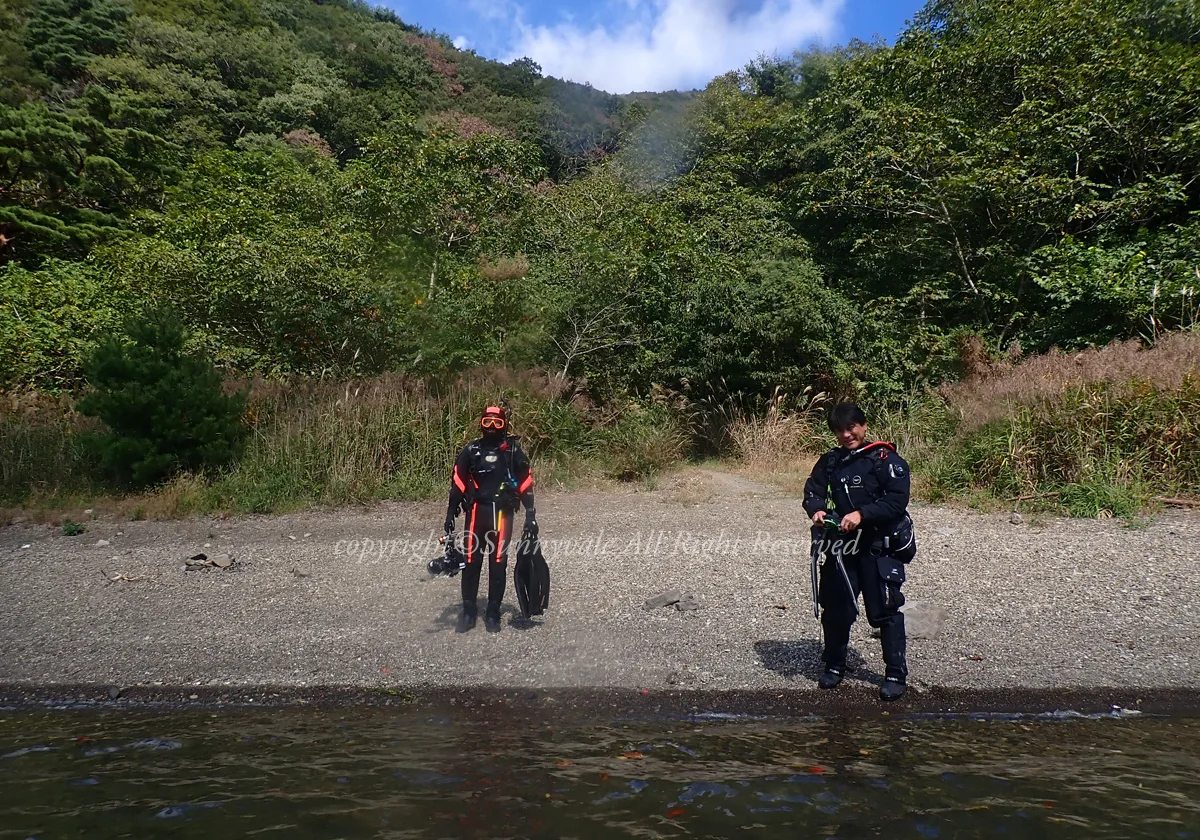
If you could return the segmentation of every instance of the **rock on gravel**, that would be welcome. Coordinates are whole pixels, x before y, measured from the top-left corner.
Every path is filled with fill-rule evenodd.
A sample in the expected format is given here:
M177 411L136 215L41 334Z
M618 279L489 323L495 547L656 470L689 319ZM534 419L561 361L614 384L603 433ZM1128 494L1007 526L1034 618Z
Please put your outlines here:
M646 611L651 611L676 604L679 602L682 596L678 590L669 590L647 599L642 606Z
M949 615L945 609L925 601L907 601L901 609L904 614L906 634L908 638L930 640L936 638L940 633Z

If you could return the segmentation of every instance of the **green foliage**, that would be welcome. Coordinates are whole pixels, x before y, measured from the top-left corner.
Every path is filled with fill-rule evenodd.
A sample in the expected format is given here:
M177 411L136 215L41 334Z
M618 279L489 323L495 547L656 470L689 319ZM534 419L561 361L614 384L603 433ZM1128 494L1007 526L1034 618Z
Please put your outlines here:
M77 536L83 533L87 530L85 525L75 522L68 518L63 523L61 527L61 533L65 536Z
M738 282L701 290L695 306L706 314L695 320L703 323L704 344L686 376L697 381L723 381L731 390L759 394L778 388L796 394L814 380L830 386L851 380L857 348L858 314L845 298L825 286L818 269L807 259L789 262L772 262L750 266Z
M99 241L113 236L124 224L124 217L161 189L179 151L162 130L168 118L165 109L126 86L112 85L98 62L120 65L119 52L126 48L132 8L126 0L39 0L27 9L27 19L12 15L18 26L9 47L14 55L19 86L0 102L0 254L0 264L14 256L34 262L48 255L78 256Z
M336 165L318 156L306 162L279 143L251 152L214 152L200 158L172 194L172 207L148 228L150 235L127 246L102 253L102 262L132 287L175 307L196 329L196 341L221 362L248 371L349 375L379 369L391 359L392 328L384 314L404 289L384 284L371 270L372 241L350 216Z
M166 310L158 310L128 323L125 337L110 336L100 343L84 365L92 389L78 406L83 414L100 418L108 430L94 439L103 464L121 483L139 487L149 486L179 471L223 467L234 457L243 435L244 394L226 395L220 377L208 359L185 350L186 334L175 316Z
M1056 498L1060 505L1073 515L1090 518L1103 517L1118 517L1130 520L1146 507L1149 499L1144 487L1135 482L1118 482L1105 478L1090 478L1078 483L1063 485L1046 498Z
M805 245L792 234L777 204L748 190L719 190L697 178L682 178L653 193L636 188L621 166L605 167L539 198L533 209L532 241L539 255L530 276L545 289L533 298L541 305L538 322L541 350L537 358L569 375L586 378L594 392L601 394L643 389L655 383L701 391L707 382L724 378L732 388L767 394L778 384L798 390L812 377L835 379L848 375L844 354L852 339L856 317L841 296L825 287L817 270L805 256Z
M131 3L126 0L39 0L33 6L27 25L27 43L33 59L47 75L59 82L68 82L81 75L95 55L111 54L121 46L124 40L124 28L133 11Z
M12 264L0 267L0 356L5 364L0 370L0 386L11 388L31 383L59 385L81 384L83 360L102 335L119 327L124 317L141 308L133 295L93 261L75 262L52 259L33 272Z
M1041 342L1068 348L1105 343L1113 337L1142 334L1152 338L1165 329L1192 327L1196 322L1197 256L1200 252L1200 224L1195 213L1185 225L1168 225L1152 233L1143 230L1133 237L1106 236L1089 244L1069 236L1035 253L1032 263L1034 280L1057 307L1053 317L1044 317L1038 327L1045 331Z
M1200 210L1200 27L1193 3L1110 0L933 0L894 47L862 44L759 61L713 81L703 93L617 96L544 76L532 59L493 63L360 3L235 0L20 0L0 7L0 281L0 385L68 389L81 382L83 359L120 318L163 303L181 313L193 349L240 373L346 379L399 371L439 389L480 365L540 368L601 404L639 403L664 388L694 401L717 391L763 408L777 392L853 395L882 406L961 374L960 340L979 335L990 354L1096 344L1196 325ZM289 465L285 455L299 437L255 452L226 480L261 489L259 501L425 494L432 467L416 466L402 478L368 466L377 449L318 451ZM1013 427L963 441L963 458L945 464L945 487L970 487L982 474L1004 492L1063 487L1158 486L1156 479L1053 468L1038 478L1003 465ZM618 426L634 461L613 474L645 475L669 460L671 433L630 413ZM400 440L414 417L390 407L379 427L347 414L346 427L381 445ZM598 439L580 419L540 443L558 460ZM335 455L371 478L330 477Z
M508 235L538 174L535 149L487 132L466 137L451 131L435 131L424 135L409 127L372 139L363 157L347 168L346 178L358 188L353 192L355 210L370 223L378 236L411 253L415 252L422 270L428 267L428 289L431 296L439 287L439 279L456 272L462 277L464 264L469 266L481 255L484 240L502 240Z
M0 13L0 56L4 79L0 101L0 259L36 263L48 255L77 257L129 228L135 211L156 205L197 154L271 137L306 136L343 161L357 157L375 135L387 135L388 128L449 114L466 116L528 144L540 164L577 172L581 160L615 150L622 123L623 100L580 85L542 78L538 66L525 58L508 67L461 52L386 13L348 2L286 4L263 0L32 0L5 4Z
M23 103L17 106L0 104L0 246L0 262L13 251L31 254L76 254L115 230L119 220L107 208L135 186L134 176L118 160L123 148L134 139L128 130L114 130L85 110L53 110L43 103ZM102 110L109 104L102 93L95 92L84 102Z
M1193 102L1200 86L1200 55L1194 35L1200 28L1192 4L1029 0L932 2L894 48L854 46L840 54L761 63L714 83L705 94L706 131L699 163L779 197L793 212L826 276L857 303L869 305L910 333L944 333L965 326L980 330L1000 348L1016 337L1027 349L1124 337L1148 327L1149 275L1130 263L1138 255L1187 254L1186 214L1196 206L1194 173L1200 145ZM940 361L930 371L918 372L935 379Z

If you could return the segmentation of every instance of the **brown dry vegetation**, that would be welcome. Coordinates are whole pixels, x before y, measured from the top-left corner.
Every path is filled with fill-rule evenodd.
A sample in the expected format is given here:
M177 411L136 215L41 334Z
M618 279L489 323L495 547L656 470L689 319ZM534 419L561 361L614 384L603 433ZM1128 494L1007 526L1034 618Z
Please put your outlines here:
M456 110L448 110L433 115L425 121L425 125L434 132L447 131L458 135L465 139L471 139L483 135L488 135L510 139L514 139L510 131L497 127L483 118Z
M57 508L98 506L131 516L164 518L200 510L281 511L314 504L339 504L385 498L427 498L444 492L445 472L458 449L473 433L480 409L507 393L516 412L514 429L537 462L542 485L596 476L643 480L678 464L693 447L727 456L748 474L798 493L815 456L832 444L823 419L831 401L825 394L776 395L763 413L725 398L690 405L679 395L657 389L648 402L594 406L572 383L553 373L496 368L476 369L452 383L440 385L396 374L346 382L319 380L229 382L229 389L247 389L251 437L235 468L215 477L179 476L151 493L127 496L108 489L82 441L98 424L76 413L69 396L54 397L28 391L8 394L0 401L0 490L6 503ZM915 491L935 499L1045 497L1078 512L1130 512L1156 495L1200 496L1200 334L1184 333L1164 337L1151 349L1131 342L1079 353L991 361L968 341L962 349L967 379L892 407L867 407L874 436L892 441L915 466Z
M934 498L984 495L1054 507L1089 516L1132 515L1158 498L1200 496L1200 333L1182 332L1163 336L1150 348L1132 340L1074 354L1055 352L1024 360L975 364L969 347L965 348L964 365L973 375L939 391L948 411L943 441L922 451Z
M530 261L522 253L511 256L505 256L492 259L485 256L480 257L478 263L478 269L481 276L486 279L499 282L523 278L530 272Z
M1151 348L1136 340L1114 343L1102 348L1090 349L1077 353L1064 353L1057 350L1015 362L1010 359L980 363L970 344L963 350L963 363L969 374L963 381L942 387L939 393L961 417L965 428L975 428L1010 415L1016 406L1031 406L1060 397L1068 388L1103 383L1124 388L1132 387L1135 383L1169 391L1180 388L1186 378L1200 376L1200 332L1181 332L1164 336Z
M320 156L327 159L333 159L335 155L329 143L317 133L306 129L294 129L282 135L282 141L294 148L308 148L313 150Z
M900 406L866 406L873 437L893 441L914 466L914 495L941 501L960 499L989 506L1019 498L1030 504L1091 516L1132 515L1160 496L1200 496L1200 333L1182 332L1162 337L1152 348L1129 341L1069 355L1058 351L1022 360L1015 346L1002 361L990 359L977 340L965 340L960 350L964 379L930 393L913 396ZM822 397L790 408L778 397L764 416L726 408L721 447L747 472L798 493L813 457L832 444L823 419L829 402Z
M780 410L777 405L772 405L764 417L741 416L731 423L727 432L731 455L746 467L757 470L787 469L809 460L812 453L823 448L820 432L821 417L816 416L816 410L792 413Z

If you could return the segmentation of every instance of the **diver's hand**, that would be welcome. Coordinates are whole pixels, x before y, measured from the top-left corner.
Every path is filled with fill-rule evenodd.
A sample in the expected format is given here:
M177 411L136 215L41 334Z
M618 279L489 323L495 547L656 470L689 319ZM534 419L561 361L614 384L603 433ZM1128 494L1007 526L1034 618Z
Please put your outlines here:
M536 512L532 509L527 509L524 524L524 533L531 537L537 537L539 531L539 527L536 518Z
M840 530L843 532L853 531L861 525L862 519L862 515L860 511L854 511L843 517L840 522Z
M444 533L452 533L455 529L456 517L452 514L448 514L444 523Z
M816 526L820 527L824 526L827 513L822 510L815 513L812 518L812 523Z

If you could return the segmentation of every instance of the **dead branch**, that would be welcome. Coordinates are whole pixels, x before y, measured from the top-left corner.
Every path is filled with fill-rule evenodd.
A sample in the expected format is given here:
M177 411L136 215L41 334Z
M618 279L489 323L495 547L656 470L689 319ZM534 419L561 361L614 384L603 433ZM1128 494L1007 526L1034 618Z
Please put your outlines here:
M1155 496L1152 500L1160 503L1174 506L1191 507L1200 507L1200 500L1172 497L1167 497Z

